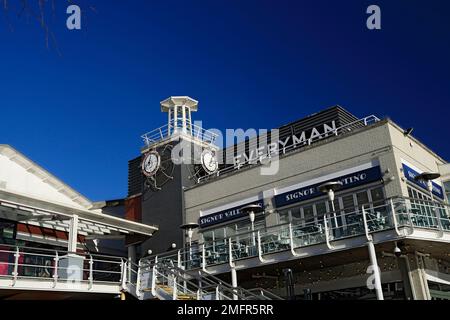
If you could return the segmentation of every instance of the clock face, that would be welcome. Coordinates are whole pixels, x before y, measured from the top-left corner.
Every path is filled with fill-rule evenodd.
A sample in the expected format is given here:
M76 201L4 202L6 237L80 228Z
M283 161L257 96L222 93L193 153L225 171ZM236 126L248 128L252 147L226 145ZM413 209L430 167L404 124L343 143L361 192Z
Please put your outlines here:
M213 173L217 171L218 167L218 162L216 156L215 151L209 150L210 149L206 149L202 152L201 161L202 165L205 170L209 173Z
M142 165L142 171L144 175L149 176L149 177L154 175L158 170L159 169L161 160L160 159L160 155L155 151L150 151L150 152L146 154L143 160Z

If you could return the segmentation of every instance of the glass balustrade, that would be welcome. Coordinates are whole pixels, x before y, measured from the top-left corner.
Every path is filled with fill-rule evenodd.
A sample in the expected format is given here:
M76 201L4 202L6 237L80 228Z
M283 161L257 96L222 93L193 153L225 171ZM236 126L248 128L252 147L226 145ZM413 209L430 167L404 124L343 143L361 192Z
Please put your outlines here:
M348 238L365 235L367 229L367 233L374 233L386 230L393 229L396 222L398 228L406 227L421 228L446 232L450 231L449 206L441 203L408 198L393 198L387 200L382 204L369 203L350 212L337 211L335 216L335 212L328 212L318 222L314 221L296 220L295 224L282 224L234 235L230 238L207 242L183 249L158 257L159 261L164 260L170 261L175 265L179 265L186 270L191 269L201 268L204 262L206 267L225 263L229 263L230 256L233 261L266 255L313 245L326 243L327 239L331 242Z

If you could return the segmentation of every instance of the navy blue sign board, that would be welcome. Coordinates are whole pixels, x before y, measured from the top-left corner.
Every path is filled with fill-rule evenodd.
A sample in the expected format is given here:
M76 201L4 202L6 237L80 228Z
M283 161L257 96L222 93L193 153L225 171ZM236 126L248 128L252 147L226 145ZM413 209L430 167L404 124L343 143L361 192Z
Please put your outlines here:
M241 212L240 208L251 204L255 204L260 206L264 209L264 204L263 200L259 200L252 202L248 203L235 207L213 213L199 218L199 224L200 228L204 228L213 225L235 219L243 217L248 214Z
M342 186L340 190L356 187L362 185L376 181L381 180L382 177L380 167L376 166L371 168L352 173L347 175L335 178L328 181L324 181L320 183L300 188L287 192L280 194L275 196L275 205L277 208L296 203L324 195L319 189L318 187L324 183L331 181L338 181L342 182Z
M420 174L419 173L413 169L403 163L402 165L404 174L407 180L427 191L427 193L429 193L427 183L423 181L419 181L415 180L415 177ZM442 187L437 184L433 182L432 183L432 192L433 194L441 199L444 199L444 192Z

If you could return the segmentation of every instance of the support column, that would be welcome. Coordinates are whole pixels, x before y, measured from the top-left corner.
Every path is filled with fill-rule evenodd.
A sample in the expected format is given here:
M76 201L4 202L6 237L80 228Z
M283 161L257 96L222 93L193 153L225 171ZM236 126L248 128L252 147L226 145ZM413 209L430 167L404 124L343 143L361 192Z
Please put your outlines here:
M430 300L431 296L429 290L425 272L425 267L423 257L415 253L413 254L408 254L407 256L410 267L410 284L416 300Z
M232 267L231 270L231 283L233 288L236 288L238 285L237 277L237 273L235 267ZM238 300L238 296L237 295L233 295L233 300Z
M404 292L406 300L415 300L416 298L415 294L412 287L412 281L410 264L407 256L402 256L398 258L397 257L397 261L401 275L402 276Z
M127 249L128 251L128 259L135 264L136 264L136 246L134 245L130 245L130 247L129 245Z
M78 215L73 215L70 221L69 225L68 246L67 248L68 254L63 256L59 259L59 265L60 271L58 271L59 278L73 283L77 283L83 280L83 266L85 257L76 254L77 249L77 245L78 225L79 219Z
M368 245L370 261L373 268L373 271L375 279L375 288L376 292L377 300L384 300L384 299L381 282L380 270L377 261L376 253L374 245L372 239L370 239L367 244Z
M70 220L69 234L68 241L68 251L71 252L76 252L77 248L78 222L78 215L74 215Z

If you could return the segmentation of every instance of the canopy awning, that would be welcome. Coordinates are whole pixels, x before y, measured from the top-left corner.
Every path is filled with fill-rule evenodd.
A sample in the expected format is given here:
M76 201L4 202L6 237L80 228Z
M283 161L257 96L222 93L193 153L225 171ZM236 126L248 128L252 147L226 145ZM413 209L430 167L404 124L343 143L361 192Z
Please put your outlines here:
M92 238L105 236L112 238L116 236L132 235L151 236L158 230L158 227L144 224L128 220L103 213L99 210L84 210L76 208L72 208L21 195L0 190L0 218L11 220L32 225L49 228L61 231L69 232L70 228L70 221L74 216L78 216L78 224L77 233Z

